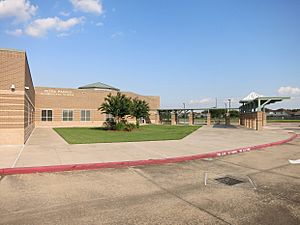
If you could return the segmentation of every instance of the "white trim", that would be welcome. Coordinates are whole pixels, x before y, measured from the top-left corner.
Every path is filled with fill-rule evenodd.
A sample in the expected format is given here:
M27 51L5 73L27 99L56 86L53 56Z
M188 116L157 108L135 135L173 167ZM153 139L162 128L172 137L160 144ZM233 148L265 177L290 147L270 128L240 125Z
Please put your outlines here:
M79 121L82 122L90 122L91 120L91 110L87 109L81 109L80 112L80 120ZM85 119L84 117L85 120L81 120L82 119L81 114L82 111L85 111ZM90 114L89 119L90 120L86 120L86 118L87 118L86 113L88 110Z
M61 119L62 117L62 122L70 122L74 121L74 110L72 109L62 109L62 115ZM64 120L64 111L68 111L68 117L67 118L68 120ZM70 115L70 111L72 111L72 120L69 120L71 118Z
M44 109L40 109L40 114L41 112L40 116L41 115L40 119L42 119L39 121L43 122L53 122L54 120L54 118L53 109L47 108L42 108ZM43 110L48 110L46 111L51 110L52 112L52 120L50 121L49 120L43 121L42 118L43 118L42 113ZM47 114L46 117L47 119L48 117L48 113L45 114Z

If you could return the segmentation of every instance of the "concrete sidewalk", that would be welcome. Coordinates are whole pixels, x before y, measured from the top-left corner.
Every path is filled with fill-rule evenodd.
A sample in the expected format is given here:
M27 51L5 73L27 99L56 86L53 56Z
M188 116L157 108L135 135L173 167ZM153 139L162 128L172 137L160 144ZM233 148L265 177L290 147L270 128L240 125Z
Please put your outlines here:
M287 139L292 135L280 129L267 129L259 132L239 127L226 128L222 127L203 127L181 140L171 141L130 142L128 143L107 143L91 144L69 145L52 129L44 128L36 128L34 132L24 147L20 146L0 146L0 168L19 167L27 167L74 164L128 161L154 159L159 159L186 156L219 151L259 145Z
M260 151L248 152L244 154L234 155L208 160L194 160L189 162L129 168L53 173L33 174L4 176L0 182L0 225L18 225L22 224L39 225L93 225L97 224L106 225L145 225L149 224L178 225L188 224L223 225L233 224L240 225L262 224L267 225L300 225L300 166L289 164L288 159L300 159L300 137L292 142ZM225 176L233 177L244 182L232 186L228 186L215 180ZM205 174L207 174L207 185L205 185Z

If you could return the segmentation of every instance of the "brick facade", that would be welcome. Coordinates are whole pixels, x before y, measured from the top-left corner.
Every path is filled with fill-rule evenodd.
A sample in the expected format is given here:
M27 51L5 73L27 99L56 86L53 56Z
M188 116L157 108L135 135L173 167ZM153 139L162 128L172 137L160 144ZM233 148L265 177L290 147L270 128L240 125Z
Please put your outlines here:
M0 121L0 144L24 144L30 135L34 127L34 119L33 114L35 106L34 105L34 101L35 93L27 60L26 53L21 51L9 50L4 50L0 49ZM31 120L27 120L29 116L31 116Z
M37 127L59 127L82 126L102 126L105 121L107 116L101 113L98 109L103 102L106 96L110 93L114 95L118 92L117 91L82 89L56 88L40 87L36 87L36 104L35 119ZM150 113L150 119L152 123L155 123L155 115L156 109L160 107L160 98L156 96L144 96L129 92L121 92L129 97L142 99L149 103L150 108L153 109ZM42 121L42 110L52 110L52 121ZM73 114L72 121L63 121L63 110L71 110ZM81 121L81 110L86 110L90 111L90 121Z
M102 126L106 119L106 115L97 110L103 102L105 97L110 93L114 94L118 91L110 90L78 89L62 88L34 87L33 84L27 59L25 52L13 50L0 50L0 144L24 144L35 127L53 127ZM144 96L130 92L121 92L129 97L142 99L149 103L150 109L150 122L155 123L157 110L160 106L160 97L156 96ZM68 110L72 111L72 121L63 121L63 110ZM90 114L90 121L82 121L81 116L81 110L87 110ZM51 121L46 121L47 116L42 118L42 110L51 110ZM14 85L15 89L11 89L12 85Z

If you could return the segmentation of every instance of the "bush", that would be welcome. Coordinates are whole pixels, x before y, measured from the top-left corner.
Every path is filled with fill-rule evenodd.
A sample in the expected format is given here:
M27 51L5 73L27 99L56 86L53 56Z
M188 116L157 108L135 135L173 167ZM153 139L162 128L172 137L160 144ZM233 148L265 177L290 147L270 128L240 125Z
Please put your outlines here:
M116 130L116 123L114 119L112 118L107 118L103 125L107 128L105 129L112 130Z
M122 121L118 123L117 123L115 127L115 130L120 131L131 131L136 128L135 124L131 123L129 123L126 121Z
M121 120L121 121L117 123L113 118L108 118L104 124L103 124L107 130L111 130L124 131L131 131L136 128L136 125L133 123L129 123L125 120Z
M121 131L125 130L126 126L126 124L122 121L123 122L118 122L116 125L115 130Z
M126 123L125 126L126 124L125 129L127 131L131 131L136 128L136 125L133 123Z

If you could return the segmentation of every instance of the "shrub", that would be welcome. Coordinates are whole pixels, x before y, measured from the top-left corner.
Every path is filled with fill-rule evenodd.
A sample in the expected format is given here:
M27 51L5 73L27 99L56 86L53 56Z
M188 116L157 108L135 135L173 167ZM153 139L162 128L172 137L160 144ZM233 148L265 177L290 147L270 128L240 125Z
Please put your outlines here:
M120 121L122 122L118 122L116 125L115 130L122 131L124 131L126 127L126 123L125 125L124 121Z
M136 125L133 123L126 123L125 126L126 124L125 129L127 131L131 131L136 128Z
M117 123L115 127L115 130L120 131L131 131L136 128L136 125L133 123L129 123L126 121L122 121L118 123Z
M116 130L116 123L114 119L112 118L108 118L107 117L106 122L103 123L105 124L103 124L106 129L111 130Z

